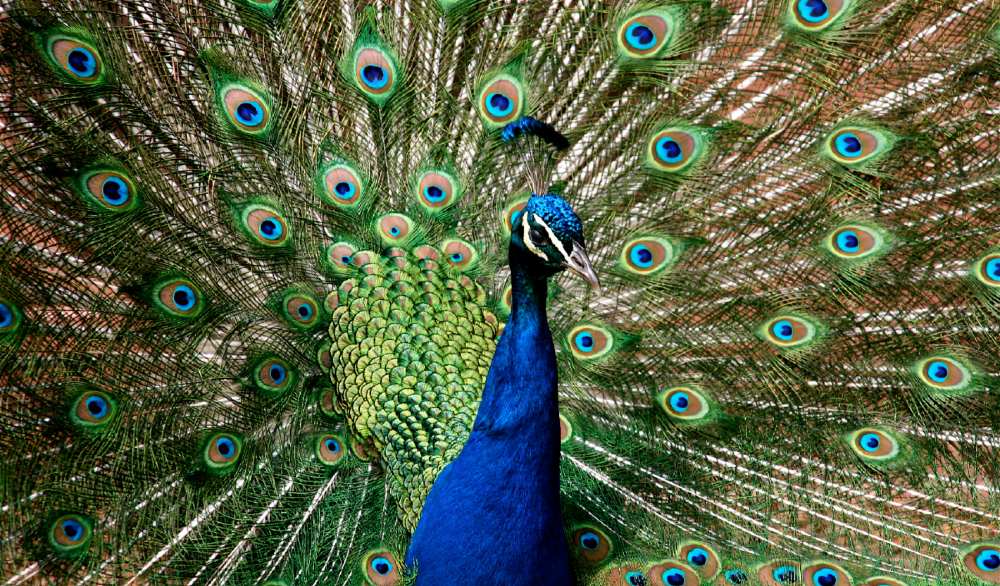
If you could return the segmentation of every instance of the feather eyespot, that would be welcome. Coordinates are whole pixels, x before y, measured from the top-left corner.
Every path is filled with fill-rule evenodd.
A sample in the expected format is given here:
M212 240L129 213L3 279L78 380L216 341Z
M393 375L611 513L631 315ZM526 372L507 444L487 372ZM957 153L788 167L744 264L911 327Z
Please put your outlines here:
M704 140L701 134L690 129L668 128L654 134L648 145L648 155L650 163L654 168L671 173L681 172L695 163L700 157L704 148Z
M830 134L825 143L828 156L837 162L849 166L868 161L885 153L891 145L891 141L888 135L874 129L853 126L841 128Z
M876 576L869 579L859 586L908 586L904 582L890 577Z
M973 273L978 281L988 287L995 289L1000 288L1000 253L993 253L985 256L974 263Z
M473 247L467 243L459 240L446 240L440 245L445 261L452 267L460 271L464 271L472 268L478 259L477 253Z
M242 447L242 440L233 434L223 433L219 433L211 436L208 441L205 448L205 461L208 467L213 470L220 471L228 469L235 465L238 460Z
M270 395L275 395L280 394L289 389L295 383L295 373L287 363L279 358L267 358L260 361L255 369L254 382L255 386L261 391Z
M337 273L346 273L355 270L355 266L353 262L354 258L358 251L353 244L345 242L337 242L327 248L325 259L325 263Z
M763 334L765 339L780 348L794 348L803 346L813 341L817 333L817 329L815 324L801 317L790 315L781 315L768 320L763 327Z
M413 229L412 219L402 214L394 213L390 213L381 217L378 222L378 229L381 236L385 242L391 245L397 245L407 239L410 235Z
M54 35L48 39L48 55L69 77L72 81L93 84L102 81L104 69L100 54L94 46L78 38L60 35Z
M736 585L737 586L745 586L750 584L750 580L749 577L745 571L741 569L732 569L725 572L724 577L727 583Z
M758 568L756 573L758 581L765 586L792 586L800 583L800 571L798 565L792 562L786 561L773 561Z
M960 553L959 558L965 571L985 582L993 584L1000 584L1000 543L983 542L974 544Z
M87 428L97 428L105 425L111 421L116 409L115 404L109 396L99 391L88 391L78 397L71 412L71 419L80 426Z
M345 454L344 444L340 438L335 435L327 434L318 438L316 446L316 452L317 456L324 465L331 466L338 463Z
M659 273L671 265L674 258L674 248L670 241L661 237L650 236L632 240L627 243L623 249L621 256L621 265L630 272L645 276Z
M670 42L674 27L673 18L667 13L659 11L649 11L632 16L620 26L618 35L619 47L625 56L636 58L647 58L657 56Z
M388 53L376 48L364 48L356 53L354 69L356 83L363 92L374 98L385 98L394 89L396 73L396 68Z
M154 299L156 306L170 316L175 316L187 318L193 318L199 314L204 305L200 291L194 284L183 278L167 279L159 283L154 288Z
M942 356L936 356L921 360L916 364L915 369L920 380L925 384L934 389L950 391L956 391L964 389L972 383L972 376L968 367L953 358Z
M847 225L836 229L828 235L826 243L828 250L837 257L845 259L861 259L875 254L881 251L884 245L884 239L879 232L869 227L858 225Z
M329 374L334 365L331 350L331 344L327 342L321 342L316 353L317 362L324 374Z
M720 572L720 564L719 557L715 550L707 544L699 541L685 541L680 543L677 549L677 557L686 562L703 578L707 580L713 579Z
M283 306L286 320L297 326L305 327L309 327L317 323L319 315L319 305L317 301L309 296L298 294L290 294L285 297L283 301Z
M596 527L588 526L581 526L573 532L573 542L577 555L587 562L594 563L600 563L607 560L612 551L612 545L606 534Z
M335 417L338 413L338 409L336 403L336 397L334 389L323 389L318 395L318 403L322 414L328 417Z
M842 568L834 564L823 561L816 561L805 565L802 569L802 583L806 586L851 586L852 582L852 578L848 572Z
M270 127L270 110L269 101L260 93L246 86L240 85L230 85L222 89L222 103L227 114L227 119L236 129L249 134L257 135L262 133Z
M658 400L660 406L669 418L678 423L688 423L705 419L710 414L710 404L706 397L698 390L690 386L679 386L667 390L659 395Z
M569 418L568 418L561 413L559 413L560 433L560 443L564 443L573 437L574 430L572 423Z
M448 174L440 171L424 172L417 184L416 193L418 201L425 210L431 213L437 212L455 203L460 198L460 184Z
M357 172L347 165L335 165L327 170L323 177L326 199L335 205L346 208L353 207L359 201L363 191L363 183Z
M481 116L488 125L494 127L502 126L522 116L524 101L524 90L520 81L514 76L507 74L501 74L494 77L484 84L479 94L478 104Z
M18 329L21 322L21 316L16 307L5 300L0 299L0 335L10 333Z
M130 178L126 175L117 171L107 170L98 170L85 174L82 178L82 188L95 209L119 212L134 209L138 203L135 188Z
M274 209L266 206L254 205L249 207L242 213L243 225L258 244L268 247L278 247L287 243L290 235L290 231L285 219Z
M792 0L790 8L791 22L800 28L809 31L819 31L827 28L844 14L849 4L849 0Z
M64 514L56 518L49 527L48 540L51 547L60 555L72 556L82 553L88 548L92 533L92 526L91 521L82 515L74 514Z
M364 565L365 575L368 582L373 586L393 586L399 582L400 575L397 561L395 557L390 553L386 551L376 551L371 553L365 558Z
M527 195L516 199L504 209L502 218L505 236L509 238L513 230L513 226L516 225L516 217L527 205L529 198Z
M893 459L900 453L900 443L895 437L881 430L870 428L862 428L847 435L848 443L856 454L864 460L872 462L885 462Z
M649 574L651 586L698 586L700 581L696 573L684 563L674 560L665 560L657 563L650 569Z
M612 350L614 339L613 334L605 328L594 325L580 325L573 329L568 336L569 345L574 356L579 359L588 360L595 359L605 355Z

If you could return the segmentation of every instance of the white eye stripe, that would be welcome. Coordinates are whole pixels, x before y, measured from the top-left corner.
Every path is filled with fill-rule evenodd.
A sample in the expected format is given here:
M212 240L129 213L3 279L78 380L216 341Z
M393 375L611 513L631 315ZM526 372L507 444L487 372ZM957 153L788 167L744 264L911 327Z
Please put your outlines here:
M556 236L550 227L536 214L532 214L532 218L535 222L543 227L547 233L550 241L557 249L561 254L563 259L569 259L569 255L566 251L561 242ZM535 247L530 237L530 227L528 223L527 213L522 213L523 240L531 251L546 261L550 260L544 252Z
M528 223L528 212L522 212L522 221L521 221L523 232L522 238L529 250L540 257L545 261L548 262L549 260L548 256L542 251L536 248L532 242L529 235L530 227ZM536 221L539 221L538 217L532 214Z
M536 215L534 217L535 221L543 227L548 234L551 243L555 246L562 256L563 259L568 259L569 257L560 240L556 237L554 233L542 219Z

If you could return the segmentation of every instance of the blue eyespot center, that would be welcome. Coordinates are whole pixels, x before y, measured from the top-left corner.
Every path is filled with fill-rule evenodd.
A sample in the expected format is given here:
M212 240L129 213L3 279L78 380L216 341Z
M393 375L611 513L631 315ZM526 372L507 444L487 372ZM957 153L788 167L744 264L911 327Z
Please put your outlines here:
M591 551L596 550L600 544L600 538L595 532L587 532L580 536L580 545L585 549Z
M380 575L385 575L392 571L393 567L392 563L387 559L383 557L378 557L371 561L371 566L374 571Z
M856 232L848 230L850 231L845 231L838 234L836 242L838 247L842 252L849 253L858 253L860 241Z
M340 447L339 442L332 438L330 438L325 441L325 446L327 450L333 453L337 453L340 451Z
M775 322L772 327L772 333L778 338L784 341L791 341L794 335L792 323L786 320Z
M389 230L390 234L394 236L399 236L400 232L399 228L394 226Z
M687 561L696 567L702 567L707 564L709 557L707 551L701 548L695 548L690 551L687 556ZM686 397L685 402L686 404Z
M127 202L129 196L129 192L127 184L117 177L109 177L104 182L102 186L102 193L104 198L109 204L116 205L121 205Z
M574 337L574 342L578 349L583 352L588 352L592 350L594 346L594 340L592 335L587 332L580 332Z
M82 47L78 47L71 50L67 57L67 63L70 70L75 74L81 77L90 77L95 74L97 66L97 61L93 54L88 50Z
M648 268L652 267L654 259L652 251L645 245L640 244L635 246L634 246L630 252L630 260L636 265L642 268Z
M676 568L672 568L663 572L662 576L666 584L673 586L683 586L686 581L684 573L682 570Z
M174 290L172 298L177 309L181 311L188 311L194 307L196 300L194 292L191 288L185 285L179 285Z
M876 452L881 444L881 441L877 434L867 433L862 436L860 443L861 447L867 452Z
M678 392L671 395L670 402L671 408L676 411L682 413L687 410L690 403L688 394L683 392ZM695 552L700 552L707 557L707 553L703 550L697 549L692 551L692 555Z
M797 571L794 567L785 565L787 566L782 566L774 570L773 575L774 579L780 583L785 584L793 584L798 581Z
M862 143L854 133L846 132L837 136L835 143L836 148L839 154L845 157L855 157L862 153Z
M272 364L269 369L269 375L272 380L275 384L281 384L285 381L287 374L285 368L280 365L276 364Z
M73 541L79 541L84 535L84 530L83 526L79 521L72 519L66 519L61 524L61 528L64 535L69 539Z
M256 126L262 123L264 119L263 107L257 102L246 101L238 104L235 111L238 122L246 126Z
M341 259L342 265L346 265L350 264L351 260L351 257L347 256L343 256Z
M980 569L988 572L992 572L1000 569L1000 551L993 549L986 549L979 553L976 559L976 564Z
M259 225L259 232L262 237L269 240L275 240L281 237L283 230L281 223L271 217L262 221Z
M743 585L749 583L748 575L742 570L726 570L725 577L727 581L733 584L739 585Z
M505 95L500 93L492 93L487 95L485 102L486 108L489 114L495 117L502 118L511 114L514 108L514 104L512 100Z
M362 79L365 84L371 88L378 89L385 87L389 80L389 76L386 70L382 66L371 64L366 66L362 70Z
M657 141L656 147L657 155L664 161L668 163L678 163L682 161L684 156L680 145L673 138L667 137L663 137Z
M928 368L928 375L934 382L943 383L948 379L949 367L943 361L934 361Z
M297 312L300 317L305 320L310 319L313 315L314 312L312 306L308 303L303 303L298 307Z
M836 571L828 568L825 568L817 571L813 574L813 581L815 586L835 586L838 581L838 575Z
M638 50L647 50L655 46L658 40L654 32L648 27L641 23L632 23L626 30L626 38L629 44L634 48Z
M231 439L223 437L216 440L216 449L221 456L225 458L229 458L235 454L235 444Z
M351 183L346 181L342 181L337 183L334 189L334 193L340 198L346 200L351 198L354 194L356 190L355 186Z
M457 263L462 262L463 258L463 254L457 252L450 255L450 259L453 263Z
M14 319L14 315L12 310L4 303L0 302L0 328L5 328L9 326L13 323Z
M822 0L799 0L798 5L799 12L806 21L814 23L824 21L829 15L828 5Z
M107 401L101 397L94 395L96 396L91 396L86 399L86 403L87 411L96 419L102 419L107 415L109 410Z
M626 580L629 585L634 586L645 586L646 582L644 577L641 572L634 571L630 572L626 575Z
M446 192L437 186L429 186L424 189L424 194L428 201L434 203L438 203L444 200L446 196Z
M986 269L987 277L995 281L1000 281L1000 258L995 258L987 261L986 264Z

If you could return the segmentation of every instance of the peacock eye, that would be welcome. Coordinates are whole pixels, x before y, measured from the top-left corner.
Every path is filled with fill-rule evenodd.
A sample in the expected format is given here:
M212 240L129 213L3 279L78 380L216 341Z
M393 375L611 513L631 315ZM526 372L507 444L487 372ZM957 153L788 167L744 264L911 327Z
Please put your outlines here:
M532 227L529 232L529 236L532 242L536 246L547 246L550 244L549 240L547 236L543 231L536 227Z

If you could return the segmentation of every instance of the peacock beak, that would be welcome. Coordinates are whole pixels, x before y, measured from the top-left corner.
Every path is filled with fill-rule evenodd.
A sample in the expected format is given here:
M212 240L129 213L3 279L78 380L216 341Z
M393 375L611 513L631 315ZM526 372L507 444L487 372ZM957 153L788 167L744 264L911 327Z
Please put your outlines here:
M596 293L600 295L601 289L599 280L593 268L582 244L572 240L571 244L572 248L569 257L562 265L578 275L592 287L594 288Z

